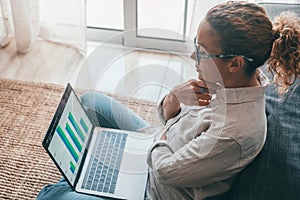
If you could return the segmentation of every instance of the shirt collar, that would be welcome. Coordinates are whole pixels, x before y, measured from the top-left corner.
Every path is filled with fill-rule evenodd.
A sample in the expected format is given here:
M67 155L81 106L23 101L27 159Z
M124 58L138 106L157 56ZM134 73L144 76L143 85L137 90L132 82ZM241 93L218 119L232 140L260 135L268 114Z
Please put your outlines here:
M224 88L222 89L218 92L216 100L219 101L229 103L229 104L247 102L254 101L260 98L265 95L264 94L266 89L269 84L269 80L265 74L260 70L258 68L257 73L257 77L260 83L260 86L251 87L233 88Z

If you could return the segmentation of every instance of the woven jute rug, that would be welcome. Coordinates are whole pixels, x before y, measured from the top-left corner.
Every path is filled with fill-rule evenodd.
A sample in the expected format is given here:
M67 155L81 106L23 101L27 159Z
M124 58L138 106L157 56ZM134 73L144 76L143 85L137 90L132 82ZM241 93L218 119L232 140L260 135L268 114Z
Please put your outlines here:
M44 137L64 90L63 86L56 85L52 84L24 82L4 79L0 79L0 111L1 115L0 120L0 199L35 199L37 194L45 185L57 182L61 177L61 175L56 167L45 151L42 146L42 141ZM155 124L159 124L156 113L155 103L133 98L118 97L114 96L115 98L128 106L150 123Z

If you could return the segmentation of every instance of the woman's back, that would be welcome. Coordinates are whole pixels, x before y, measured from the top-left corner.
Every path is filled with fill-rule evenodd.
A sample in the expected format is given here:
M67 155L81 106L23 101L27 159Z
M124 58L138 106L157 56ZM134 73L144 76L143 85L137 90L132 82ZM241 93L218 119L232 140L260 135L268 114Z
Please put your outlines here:
M270 86L266 91L266 107L268 127L266 143L261 153L239 176L235 184L226 196L226 199L253 200L253 199L260 200L287 199L291 200L298 199L300 195L300 164L300 109L299 105L300 97L300 81L298 78L287 94L283 97L279 96L274 86Z

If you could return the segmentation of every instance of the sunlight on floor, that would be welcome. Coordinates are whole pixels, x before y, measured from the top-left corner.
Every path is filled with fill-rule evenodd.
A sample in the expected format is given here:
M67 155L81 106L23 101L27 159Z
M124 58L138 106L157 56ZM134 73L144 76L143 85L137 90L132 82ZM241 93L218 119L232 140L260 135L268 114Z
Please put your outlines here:
M90 43L88 46L88 56L86 62L82 68L77 79L76 86L80 88L84 88L97 90L114 93L121 95L145 99L157 102L169 91L176 85L192 78L196 77L193 61L189 57L180 55L143 51L139 49L134 49L122 48L114 46L106 46L102 45L98 46L94 43Z
M176 85L192 78L196 78L196 72L194 66L194 62L187 56L176 54L148 51L140 49L135 49L125 48L118 45L106 44L88 43L88 53L85 59L77 52L72 48L41 40L35 43L30 53L24 54L16 54L14 48L14 43L4 48L0 49L1 60L0 61L0 77L17 80L50 83L66 86L67 83L71 83L74 87L83 89L96 90L112 93L119 95L139 98L157 102L161 100L165 94L169 91Z

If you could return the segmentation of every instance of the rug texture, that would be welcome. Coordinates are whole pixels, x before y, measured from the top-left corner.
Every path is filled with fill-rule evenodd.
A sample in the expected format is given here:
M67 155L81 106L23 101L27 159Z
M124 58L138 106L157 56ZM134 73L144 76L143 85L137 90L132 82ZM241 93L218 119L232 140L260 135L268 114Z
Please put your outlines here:
M0 79L0 111L1 115L0 122L0 199L34 199L43 186L48 184L57 182L61 177L60 173L45 151L42 146L42 141L47 131L49 125L57 107L64 90L63 86L56 85L52 84L25 82L4 79ZM138 99L112 96L128 106L147 121L153 124L160 124L156 112L156 107L155 103Z

